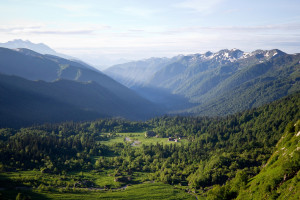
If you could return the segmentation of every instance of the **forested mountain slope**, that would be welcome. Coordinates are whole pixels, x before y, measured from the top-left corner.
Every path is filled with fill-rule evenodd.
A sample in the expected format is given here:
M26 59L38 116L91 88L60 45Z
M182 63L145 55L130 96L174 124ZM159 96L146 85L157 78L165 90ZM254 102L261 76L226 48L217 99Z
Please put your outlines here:
M195 98L195 101L203 102L198 106L189 110L189 112L204 115L223 115L260 106L278 99L299 90L300 88L300 54L296 55L284 55L256 65L245 67L215 87L206 94Z
M151 78L144 79L142 83L127 85L143 96L154 102L161 103L167 107L169 106L172 113L192 113L198 115L209 115L214 116L232 114L236 112L255 107L268 103L299 90L300 71L300 54L289 55L277 49L269 50L258 50L248 53L235 49L229 50L225 49L215 53L209 52L202 54L195 54L184 56L178 56L168 60L168 63L160 66L161 70L152 70L155 72ZM124 75L114 76L115 79L121 82L126 78L127 74L133 75L136 70L132 70L130 63L121 65L118 67L129 70ZM173 103L176 98L181 100L181 102L177 100ZM151 65L147 65L149 70ZM168 101L172 105L172 106L168 105ZM186 107L179 106L184 104ZM134 69L139 68L136 65Z
M4 103L0 105L10 117L5 120L12 119L18 113L15 106L25 108L29 113L22 112L23 116L19 113L18 116L25 120L27 116L32 115L33 119L29 117L27 121L32 123L49 121L53 122L59 119L66 120L72 120L72 112L61 118L57 113L58 109L50 110L47 104L42 103L47 102L53 99L63 104L57 107L61 108L65 104L71 105L76 110L84 110L85 114L80 117L80 114L75 111L74 120L85 119L95 119L95 116L117 116L126 117L131 119L144 120L161 112L158 107L147 100L141 97L131 90L98 71L84 64L50 55L43 55L27 49L22 49L12 50L4 48L0 48L0 71L2 78L0 86L11 96L3 96L0 98L11 106L9 107ZM31 105L28 107L16 106L24 100L16 97L20 95L26 99L25 96L30 96L32 103L28 100L26 105ZM36 108L41 109L44 117L37 119L37 112L31 109ZM10 76L4 75L15 75L29 80L25 80ZM41 101L40 95L49 100ZM11 101L13 96L17 99ZM36 94L37 99L31 94ZM54 83L46 83L42 81L52 82ZM36 82L28 81L43 80ZM35 104L38 99L39 104ZM50 112L48 116L46 110ZM15 122L18 118L10 122ZM86 116L90 113L90 117ZM38 107L33 106L38 105Z
M80 63L53 56L43 55L27 49L21 49L13 50L2 48L0 48L0 72L4 74L13 75L19 76L31 80L36 80L53 81L57 79L63 79L81 81L95 81L101 86L107 89L116 95L121 99L129 103L141 103L145 101L145 100L132 91L126 87L118 83L112 79L100 72L91 69Z
M0 74L0 89L1 93L0 102L0 127L17 127L39 123L52 122L90 120L105 117L124 117L130 119L144 119L153 116L152 114L159 111L153 110L154 106L146 103L133 105L129 103L125 102L116 95L95 82L82 82L66 80L58 80L53 82L35 81L30 81L19 77Z

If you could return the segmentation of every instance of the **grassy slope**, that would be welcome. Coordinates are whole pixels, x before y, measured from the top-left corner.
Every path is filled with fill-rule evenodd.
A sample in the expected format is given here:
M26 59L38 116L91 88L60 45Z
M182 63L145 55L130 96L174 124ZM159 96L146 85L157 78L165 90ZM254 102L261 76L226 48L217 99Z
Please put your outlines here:
M295 125L290 124L282 137L276 146L276 148L273 154L270 158L267 163L259 174L250 180L248 184L246 189L240 193L237 199L300 199L300 156L300 119Z

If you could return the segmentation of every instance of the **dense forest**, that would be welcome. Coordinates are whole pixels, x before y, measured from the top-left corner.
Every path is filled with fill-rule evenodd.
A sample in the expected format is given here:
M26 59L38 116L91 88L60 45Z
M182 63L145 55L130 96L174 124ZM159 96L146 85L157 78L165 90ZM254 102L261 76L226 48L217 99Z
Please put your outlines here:
M255 186L252 182L255 176L267 170L264 166L270 167L270 163L282 159L279 155L274 161L268 161L278 148L276 144L280 141L280 148L296 147L294 155L288 163L284 164L283 168L286 173L282 172L284 177L271 183L259 183L264 185L268 185L263 193L255 192L255 198L276 198L287 191L277 192L280 186L291 179L299 186L299 171L300 167L299 146L299 139L294 136L292 142L280 139L284 134L293 136L299 132L300 106L300 92L267 105L247 111L224 117L200 117L166 116L156 118L143 122L135 122L122 119L105 119L89 122L67 122L63 123L38 125L20 129L6 128L0 129L0 169L2 174L19 171L33 170L58 176L65 175L75 171L85 173L92 171L100 172L113 169L115 180L126 184L136 184L132 177L133 173L143 173L143 181L154 181L184 188L188 191L210 199L245 199L245 193L249 190L253 191ZM119 133L132 133L145 131L155 132L157 138L179 138L187 140L186 144L173 142L169 144L156 143L147 145L143 144L137 147L125 142L114 143L108 146L105 142L117 137ZM63 181L54 183L42 183L46 187L66 187ZM38 188L41 183L37 180L31 180L29 185L34 188ZM0 187L6 187L8 183L0 179ZM11 182L15 185L22 184L21 180ZM299 195L298 189L294 195Z

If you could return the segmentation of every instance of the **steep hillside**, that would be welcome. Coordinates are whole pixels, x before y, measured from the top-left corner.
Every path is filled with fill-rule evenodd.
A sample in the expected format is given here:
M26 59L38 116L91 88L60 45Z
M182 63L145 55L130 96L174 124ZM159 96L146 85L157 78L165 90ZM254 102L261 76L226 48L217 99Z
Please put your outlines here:
M152 104L139 104L133 105L124 101L108 90L95 82L81 82L65 80L60 80L53 82L35 81L31 81L14 76L9 76L0 74L0 89L1 93L0 102L0 109L1 127L16 127L38 123L51 122L57 122L71 120L75 121L84 120L90 120L103 117L123 117L131 119L144 119L153 116L154 112Z
M258 174L249 173L248 169L239 170L234 178L230 180L223 186L215 185L208 193L208 199L236 199L240 200L255 199L300 199L300 171L300 120L291 120L297 123L290 122L286 127L283 135L274 148L272 154L266 163L260 167L261 169Z
M245 189L241 191L237 199L300 199L300 170L300 120L298 120L296 124L290 123L287 127L284 134L276 146L274 152L268 161L259 174L251 179L250 180Z
M195 98L195 101L201 102L200 106L189 109L189 112L205 115L224 115L259 106L273 101L299 90L300 86L300 54L296 55L284 55L266 62L246 67L229 77L206 94Z

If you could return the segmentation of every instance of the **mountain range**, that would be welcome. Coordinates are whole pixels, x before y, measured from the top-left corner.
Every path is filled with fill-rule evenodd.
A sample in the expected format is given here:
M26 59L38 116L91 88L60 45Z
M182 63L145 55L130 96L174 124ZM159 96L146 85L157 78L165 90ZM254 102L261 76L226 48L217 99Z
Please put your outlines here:
M51 55L41 54L28 49L14 49L0 48L0 69L1 77L0 86L2 93L8 95L1 95L0 103L1 116L5 118L2 122L8 124L24 124L73 120L88 120L103 117L124 117L130 119L144 119L155 116L160 112L157 106L141 97L133 91L122 85L90 66L81 63Z
M217 116L224 116L263 105L300 90L300 54L287 54L277 49L269 50L258 50L248 53L235 49L225 49L214 53L209 51L202 54L180 55L170 58L151 58L113 66L102 72L87 64L76 59L68 59L58 56L54 50L43 44L35 44L28 41L16 40L12 42L2 43L14 49L0 48L0 73L1 77L0 88L3 94L1 98L0 111L3 126L7 124L26 124L72 120L88 120L105 117L122 117L135 120L142 120L162 114ZM20 46L38 50L34 51L26 48L14 48Z
M300 54L289 55L277 49L269 50L258 50L248 53L235 49L230 50L225 49L215 53L207 52L203 54L181 55L168 59L167 58L161 59L154 58L146 60L113 66L103 72L118 81L134 90L141 95L149 100L160 104L168 108L171 113L191 114L202 115L210 115L214 116L232 114L247 109L259 106L277 99L293 92L299 90L300 64ZM145 72L142 79L137 75L139 63L142 65ZM168 104L175 99L181 99L171 106Z

